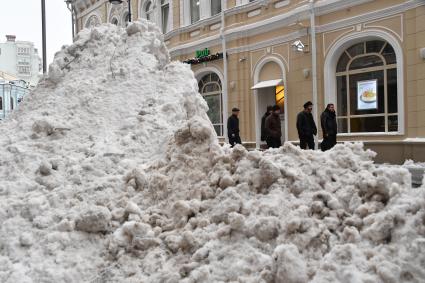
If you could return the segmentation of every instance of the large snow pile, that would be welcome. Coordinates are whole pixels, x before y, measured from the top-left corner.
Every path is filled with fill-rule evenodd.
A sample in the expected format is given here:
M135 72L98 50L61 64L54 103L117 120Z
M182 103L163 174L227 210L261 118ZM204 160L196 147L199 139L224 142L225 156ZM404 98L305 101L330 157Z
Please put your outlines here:
M247 151L242 147L220 147L206 112L206 104L197 91L197 84L188 66L170 61L159 30L147 22L135 22L125 30L112 26L104 26L81 32L75 44L57 54L48 78L8 121L0 122L0 153L0 282L286 282L420 282L425 280L425 186L412 190L407 169L378 167L372 163L373 152L363 150L362 144L339 145L329 152L303 151L289 144L267 152Z

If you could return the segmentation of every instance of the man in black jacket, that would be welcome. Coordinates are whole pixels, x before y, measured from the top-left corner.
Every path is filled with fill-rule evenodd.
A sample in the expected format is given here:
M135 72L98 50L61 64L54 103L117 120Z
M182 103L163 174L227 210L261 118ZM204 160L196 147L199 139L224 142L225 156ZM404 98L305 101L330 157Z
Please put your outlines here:
M269 105L271 106L267 106L267 110L263 116L261 122L261 141L266 141L267 137L267 135L265 127L265 123L266 119L272 112L273 106Z
M227 124L229 143L230 143L232 147L236 144L241 144L241 139L239 135L239 121L238 117L239 113L240 110L237 108L233 108L232 110L232 114L228 119Z
M332 148L336 143L337 127L336 116L335 111L334 104L328 104L326 108L322 114L321 115L321 126L323 134L323 140L321 144L321 147L322 151L325 151Z
M317 129L311 111L312 113L313 106L312 102L309 101L304 104L304 110L300 112L297 116L297 124L296 124L300 141L300 146L302 149L306 149L308 144L308 148L314 150L315 146L314 139L313 135L317 135Z
M274 105L272 108L272 113L266 118L265 123L265 129L267 137L266 141L269 148L279 148L281 145L281 124L279 115L280 113L280 109L278 105Z

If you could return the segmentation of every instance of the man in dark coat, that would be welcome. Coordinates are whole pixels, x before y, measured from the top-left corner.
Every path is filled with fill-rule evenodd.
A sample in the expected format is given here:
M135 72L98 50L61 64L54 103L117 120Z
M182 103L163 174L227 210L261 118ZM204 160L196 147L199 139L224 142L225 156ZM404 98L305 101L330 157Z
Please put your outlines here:
M228 119L227 124L229 143L230 143L232 147L236 144L241 144L241 139L239 135L240 130L239 129L239 121L238 117L239 113L240 110L237 108L233 108L232 110L232 114Z
M271 106L267 106L267 110L263 116L261 122L261 141L266 141L267 137L267 134L265 128L265 121L267 117L271 114L273 110L272 111L273 107Z
M277 148L281 146L281 124L279 115L280 113L280 109L278 105L274 105L272 108L272 113L266 118L265 123L266 141L269 148Z
M306 149L308 144L308 148L314 150L315 144L313 135L317 135L317 129L311 111L312 113L313 106L312 102L309 101L304 104L304 110L300 112L297 116L297 124L296 124L300 141L300 146L302 149Z
M326 108L322 114L321 115L321 126L323 134L323 140L321 144L321 147L322 151L325 151L332 148L336 143L337 127L336 116L335 111L334 104L328 104Z

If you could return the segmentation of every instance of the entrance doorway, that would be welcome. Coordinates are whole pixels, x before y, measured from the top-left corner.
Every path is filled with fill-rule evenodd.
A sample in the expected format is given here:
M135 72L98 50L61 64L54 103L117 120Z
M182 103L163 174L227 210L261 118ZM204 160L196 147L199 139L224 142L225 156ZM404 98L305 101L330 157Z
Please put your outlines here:
M285 90L282 79L275 80L263 81L255 85L252 89L255 90L256 110L256 137L257 148L261 147L266 142L260 140L261 134L261 121L263 116L267 110L267 106L279 105L280 109L281 131L282 134L281 139L282 145L285 141Z

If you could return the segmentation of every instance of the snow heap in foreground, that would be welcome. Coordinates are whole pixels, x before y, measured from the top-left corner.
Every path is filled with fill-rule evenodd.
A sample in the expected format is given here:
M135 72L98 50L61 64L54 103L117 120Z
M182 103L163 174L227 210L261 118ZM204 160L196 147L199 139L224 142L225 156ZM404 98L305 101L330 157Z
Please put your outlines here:
M425 187L411 189L409 173L405 169L376 167L371 160L374 154L364 150L361 144L338 145L327 153L300 150L289 143L276 150L247 152L243 147L220 147L206 114L207 106L197 91L197 83L188 66L170 61L158 29L147 22L135 22L125 30L111 25L81 32L76 42L57 54L48 77L10 119L0 123L0 282L283 282L287 283L322 282L425 282Z

